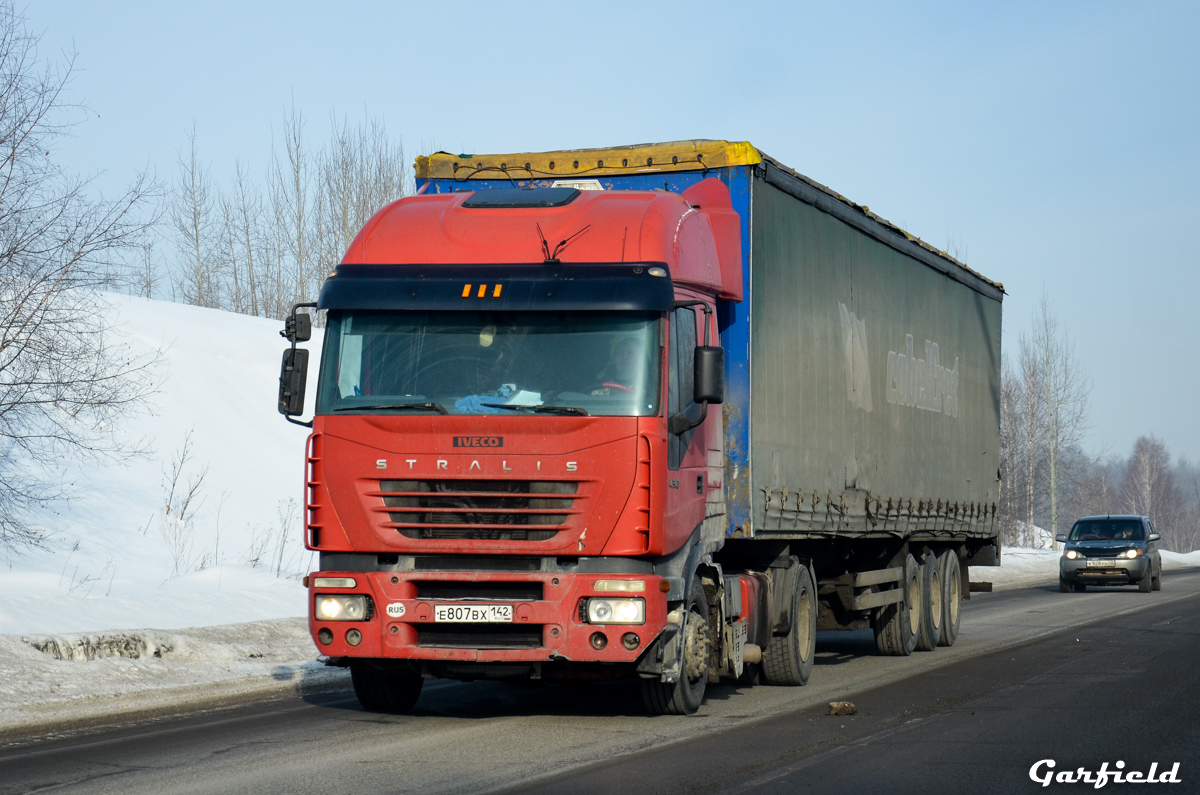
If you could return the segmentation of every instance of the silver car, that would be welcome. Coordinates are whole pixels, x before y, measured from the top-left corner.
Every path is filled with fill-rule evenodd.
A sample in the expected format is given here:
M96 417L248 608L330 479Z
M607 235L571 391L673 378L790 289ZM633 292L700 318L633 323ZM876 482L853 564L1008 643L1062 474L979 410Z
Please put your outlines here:
M1055 540L1066 544L1060 562L1060 591L1083 592L1088 585L1138 585L1141 592L1161 589L1161 560L1157 544L1160 537L1147 517L1126 515L1114 516L1087 516L1078 520L1068 534L1059 534Z

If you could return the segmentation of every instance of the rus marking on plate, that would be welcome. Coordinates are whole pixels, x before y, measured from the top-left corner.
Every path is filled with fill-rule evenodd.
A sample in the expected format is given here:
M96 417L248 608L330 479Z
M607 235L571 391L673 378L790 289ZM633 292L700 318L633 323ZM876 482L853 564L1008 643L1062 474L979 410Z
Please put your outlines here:
M402 617L405 613L405 605L401 603L392 603L387 605L386 610L388 616L393 617Z

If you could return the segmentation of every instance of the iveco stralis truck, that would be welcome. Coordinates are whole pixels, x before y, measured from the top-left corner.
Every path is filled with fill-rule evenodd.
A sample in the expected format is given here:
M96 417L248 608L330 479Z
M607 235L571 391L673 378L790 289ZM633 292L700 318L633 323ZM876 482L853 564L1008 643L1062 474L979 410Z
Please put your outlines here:
M639 679L651 711L686 715L701 706L707 684L724 679L803 686L813 667L816 630L873 628L880 654L905 655L955 643L971 565L996 565L1002 286L743 142L688 141L607 149L500 155L437 154L417 159L417 192L377 211L330 274L316 303L296 307L287 322L279 408L294 423L303 410L311 309L325 311L324 342L306 459L306 544L319 554L319 570L307 577L312 637L323 654L350 668L357 697L368 710L405 712L417 701L424 679Z

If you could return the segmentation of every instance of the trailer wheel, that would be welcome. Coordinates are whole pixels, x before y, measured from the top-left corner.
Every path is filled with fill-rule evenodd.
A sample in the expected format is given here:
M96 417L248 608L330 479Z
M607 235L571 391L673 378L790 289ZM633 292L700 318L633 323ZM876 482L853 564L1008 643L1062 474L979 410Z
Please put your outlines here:
M643 699L647 709L654 715L688 715L696 712L703 702L708 676L708 663L711 647L707 615L708 607L702 582L697 576L693 581L689 594L688 609L682 629L682 657L680 675L675 683L666 683L656 679L641 679Z
M771 685L801 686L807 683L814 663L817 607L815 590L810 572L806 565L798 564L792 567L796 574L792 579L790 623L787 635L772 636L762 662L762 672L767 683Z
M909 656L916 646L920 612L919 607L921 598L920 567L911 553L907 558L905 566L905 577L901 585L906 597L900 602L887 605L877 612L872 622L878 650L883 654L890 656Z
M926 552L920 565L921 594L916 649L922 651L934 651L939 644L943 614L943 598L939 561L932 552Z
M954 644L959 633L961 601L961 571L958 556L954 550L946 550L939 558L943 596L942 601L943 616L941 625L940 646L948 647Z
M410 673L402 673L378 667L370 661L354 661L350 666L353 687L357 698L366 711L399 714L408 712L415 704L423 687L423 679L418 675Z

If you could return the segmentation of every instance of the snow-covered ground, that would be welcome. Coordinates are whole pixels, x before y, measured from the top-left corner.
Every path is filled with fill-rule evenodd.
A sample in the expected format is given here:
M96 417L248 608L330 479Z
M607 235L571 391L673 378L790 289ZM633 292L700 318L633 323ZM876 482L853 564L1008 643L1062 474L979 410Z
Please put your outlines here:
M306 599L298 578L311 564L302 542L301 509L305 429L286 422L276 411L279 360L286 343L278 334L281 322L172 303L107 294L115 330L110 344L126 345L131 355L160 354L153 372L157 390L148 409L127 419L125 438L149 451L123 464L65 461L65 481L72 485L73 499L50 505L36 518L49 534L44 550L6 551L0 559L0 634L81 632L138 627L178 628L304 616ZM188 459L181 468L175 495L203 476L184 524L164 516L170 474L188 442ZM313 351L309 395L313 393L320 345L317 339L307 345Z

